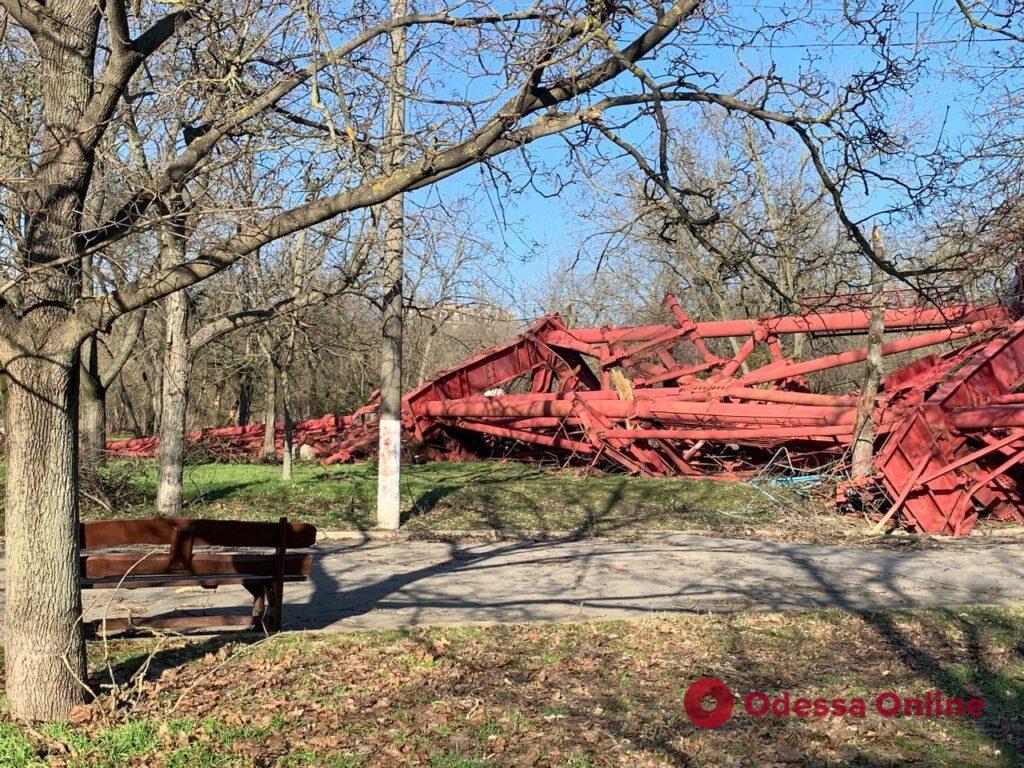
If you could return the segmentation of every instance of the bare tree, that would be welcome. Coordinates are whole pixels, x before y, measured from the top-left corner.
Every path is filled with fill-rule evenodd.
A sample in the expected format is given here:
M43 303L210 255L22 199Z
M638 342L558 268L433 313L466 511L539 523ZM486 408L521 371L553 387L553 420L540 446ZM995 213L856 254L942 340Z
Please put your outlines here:
M284 459L285 479L290 479L290 413L288 408L289 386L288 375L299 319L303 311L355 289L369 254L369 240L363 235L349 245L350 253L336 263L336 274L324 276L328 247L338 238L333 230L326 233L318 249L307 247L307 230L301 230L283 249L284 269L273 265L255 279L241 282L250 285L252 293L243 295L242 306L232 306L207 317L194 330L189 331L188 291L182 289L166 298L166 346L164 351L162 412L158 458L157 508L164 515L179 515L183 505L183 472L185 452L188 393L195 357L211 344L225 336L280 318L287 318L287 331L283 337L276 335L263 348L275 371L271 381L271 419L267 422L269 459L275 456L273 399L280 393L284 403L286 430L289 434ZM312 192L307 178L307 197ZM264 254L272 254L274 249L264 249Z
M405 196L400 192L384 204L385 223L383 277L381 369L379 427L377 510L378 527L395 531L400 525L401 407L403 359L404 297L403 287L405 240ZM408 54L405 28L396 27L390 31L389 91L388 96L387 137L393 145L386 167L389 171L401 166L404 161L403 145L406 121L406 71ZM391 0L391 17L398 18L407 12L406 0Z
M298 12L288 6L251 3L247 14L230 4L178 5L162 16L163 6L131 6L117 0L97 4L83 0L2 0L20 42L29 36L38 77L38 109L26 118L40 142L23 156L26 173L10 182L17 191L14 208L4 212L5 236L14 246L0 312L0 358L10 383L7 455L6 689L14 716L30 719L62 718L82 696L85 667L78 583L77 405L80 346L91 333L108 330L117 318L207 279L268 244L347 212L363 210L546 136L581 125L606 110L649 97L599 91L661 45L698 11L699 0L682 0L644 20L644 8L628 9L628 24L603 18L597 24L586 7L539 6L503 15L486 10L459 16L446 10L391 18L369 8L335 20L337 45L319 55L307 56ZM152 234L165 220L166 203L197 175L246 152L259 154L260 143L245 138L301 125L320 141L330 136L330 151L358 152L368 143L377 83L365 58L381 38L397 27L420 29L437 41L423 56L440 67L460 49L472 63L471 47L483 45L500 65L489 96L470 105L435 99L431 109L449 108L448 118L418 124L419 139L401 164L369 180L337 185L315 201L298 200L258 217L232 220L226 200L217 201L218 213L203 230L203 246L173 264L159 258L118 278L102 296L81 296L82 260L89 255L103 256L125 239L152 248ZM115 137L108 131L129 104L146 102L137 88L142 67L171 44L208 72L202 82L222 84L216 98L196 108L181 131L189 135L170 156L160 157L146 186L124 191L103 224L83 227L83 208L92 191L97 152ZM640 30L632 40L620 45L613 36L628 28ZM160 76L174 80L174 62L166 58ZM351 92L342 87L341 68L358 87ZM448 36L446 56L436 56L436 45ZM187 93L192 79L178 79L177 91Z
M764 127L752 121L728 121L724 115L712 114L696 129L675 129L662 134L661 169L647 159L648 153L609 130L610 145L619 148L627 164L614 183L599 188L596 202L584 212L584 219L592 223L592 231L581 240L579 263L590 270L609 272L602 317L617 317L626 322L650 322L663 314L659 302L666 291L676 293L689 315L701 319L795 313L830 302L838 294L864 289L866 277L860 253L843 228L800 143L787 136L774 136ZM785 352L797 358L802 354L805 337L794 334ZM625 300L626 307L606 306Z

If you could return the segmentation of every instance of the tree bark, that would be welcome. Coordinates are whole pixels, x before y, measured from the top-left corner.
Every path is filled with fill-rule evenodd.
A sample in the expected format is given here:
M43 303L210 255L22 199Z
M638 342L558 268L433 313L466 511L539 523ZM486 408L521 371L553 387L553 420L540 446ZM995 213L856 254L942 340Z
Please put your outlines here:
M396 530L400 527L401 400L402 386L404 216L404 195L398 193L384 204L386 230L385 234L383 276L384 285L382 331L378 466L377 522L381 529ZM404 28L396 28L390 32L391 54L391 71L388 113L388 135L394 145L389 164L392 169L402 166L405 126L406 34ZM403 15L406 11L406 0L391 0L392 17Z
M439 327L429 326L427 336L420 354L420 359L417 374L417 385L421 384L426 380L428 373L428 360L436 335L439 331Z
M286 368L281 371L281 387L283 418L283 428L282 477L284 481L292 481L293 445L292 423L289 400L290 396L289 388L290 380L288 369Z
M146 362L151 371L142 370L142 377L147 389L147 394L143 411L143 433L148 436L158 432L161 420L161 410L163 379L163 355L158 352L151 355L147 354Z
M74 705L84 701L85 660L79 583L78 546L77 450L78 346L67 352L15 357L5 362L9 378L6 485L6 597L4 633L6 676L5 685L12 716L35 721L64 719Z
M119 349L112 359L107 362L101 371L99 362L98 333L90 334L81 347L80 421L82 460L86 466L101 467L106 460L107 422L107 397L111 384L117 380L135 348L144 320L145 310L136 313L129 320Z
M252 391L253 387L252 374L250 370L246 369L239 373L239 388L238 405L236 419L236 426L247 426L252 416Z
M128 424L134 438L139 438L146 435L138 421L133 404L122 380L118 378L117 383L117 392L125 420Z
M7 445L6 524L5 686L12 717L30 720L62 719L84 698L85 652L81 622L78 552L78 415L80 345L86 335L67 332L68 308L81 298L80 239L82 213L93 167L95 145L82 136L80 122L94 96L94 68L100 20L99 7L89 0L54 0L45 4L47 27L32 34L41 65L40 94L44 123L38 135L42 147L33 156L36 171L22 189L21 265L30 269L50 264L55 268L32 271L19 286L17 330L6 336L2 363L10 381Z
M160 438L158 449L159 476L156 502L158 510L162 515L179 516L183 506L183 470L186 436L186 413L191 363L188 335L188 293L183 290L169 295L164 301L166 321L161 398ZM184 256L185 238L183 228L179 225L162 235L162 263L176 263Z
M264 440L263 455L265 460L273 462L276 458L275 431L276 423L277 369L272 358L268 353L267 368L266 396L264 414Z
M106 460L107 423L106 418L106 399L107 389L104 385L99 371L97 334L90 335L82 347L80 398L81 460L84 465L92 468L103 466Z
M857 417L851 461L851 475L855 480L871 475L875 434L873 414L878 389L881 379L883 362L882 347L884 340L884 296L882 271L872 262L871 271L871 316L869 325L864 377L860 395L858 400ZM880 260L883 256L881 231L876 225L872 232L872 244L875 253Z
M190 357L187 345L187 298L182 290L165 299L167 328L164 355L164 373L162 383L162 411L158 454L159 480L157 495L157 508L160 513L169 516L180 515L183 503L183 469L186 434L186 413L190 367Z

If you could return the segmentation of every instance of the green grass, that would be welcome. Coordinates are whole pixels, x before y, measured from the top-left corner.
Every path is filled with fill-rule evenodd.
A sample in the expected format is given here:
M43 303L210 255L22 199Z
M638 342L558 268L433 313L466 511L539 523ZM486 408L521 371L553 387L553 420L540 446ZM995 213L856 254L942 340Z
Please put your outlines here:
M719 766L728 755L739 765L982 766L1020 766L1024 735L1024 608L965 607L961 608L853 614L837 610L787 614L656 616L641 621L518 625L377 632L281 634L257 644L227 638L165 641L153 659L151 681L130 707L112 708L108 698L97 700L77 725L49 724L26 730L0 714L0 767L114 768L123 765L174 768L348 768L399 765L463 768L490 766ZM882 690L915 697L929 691L986 701L983 718L882 718L870 706L864 718L755 718L743 711L742 700L748 691L815 697L860 697L870 702ZM723 678L738 699L732 720L719 730L698 731L683 714L682 698L690 682L705 675ZM126 680L155 641L113 641L116 673ZM93 680L103 676L100 644L91 644Z
M770 525L777 517L768 498L747 484L707 480L642 478L618 476L582 477L517 463L481 462L477 463L437 463L404 468L402 486L403 516L408 531L487 530L566 530L597 533L641 529L707 530L726 533ZM297 465L292 482L281 481L279 466L259 464L204 464L185 467L184 486L188 516L276 521L279 516L313 523L322 529L365 530L375 526L376 468L375 463L335 466ZM105 481L91 497L106 496L114 516L135 517L153 514L157 477L153 462L115 462L104 470ZM88 496L83 497L83 519L110 518L112 512Z
M0 723L0 765L12 768L24 768L28 766L36 766L44 764L37 760L36 751L29 742L27 735L20 729L8 722Z

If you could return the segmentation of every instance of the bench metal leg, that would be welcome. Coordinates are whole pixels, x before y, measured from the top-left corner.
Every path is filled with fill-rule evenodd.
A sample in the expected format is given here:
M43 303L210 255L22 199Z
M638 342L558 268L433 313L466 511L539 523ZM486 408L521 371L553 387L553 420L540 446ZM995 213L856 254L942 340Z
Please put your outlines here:
M275 555L274 580L268 589L270 608L271 631L276 632L282 629L283 595L284 580L288 533L288 523L286 517L280 517L278 527L278 543Z
M263 629L267 624L268 620L267 603L267 585L262 583L257 584L245 584L244 587L253 597L253 602L251 614L251 628L255 631Z
M282 627L283 601L283 584L266 583L244 586L253 595L252 618L252 629L257 630L264 630L271 633L280 631Z
M272 632L277 632L282 629L283 621L283 583L267 584L268 600L268 615L269 619L268 626L268 630Z

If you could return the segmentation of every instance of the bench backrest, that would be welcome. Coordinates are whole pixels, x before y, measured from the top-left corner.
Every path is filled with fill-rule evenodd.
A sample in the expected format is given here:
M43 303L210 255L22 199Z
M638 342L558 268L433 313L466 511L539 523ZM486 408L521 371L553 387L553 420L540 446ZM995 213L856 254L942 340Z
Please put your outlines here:
M311 547L315 543L316 529L313 525L289 522L283 517L277 523L158 517L133 520L110 520L84 523L80 525L81 577L88 582L126 576L141 577L175 574L186 574L210 578L244 575L256 577L274 577L279 584L285 576L306 576L310 571L312 559L310 555L287 555L287 549ZM195 545L221 547L232 549L259 548L274 549L273 553L206 553L194 559L193 550ZM110 548L137 545L165 546L163 553L148 553L141 557L136 553L103 552Z
M283 519L279 522L263 522L157 517L143 519L94 521L80 524L80 548L89 550L134 545L169 545L186 530L194 545L239 548L255 547L278 548L283 541L285 549L313 547L317 531L314 525L289 522Z

